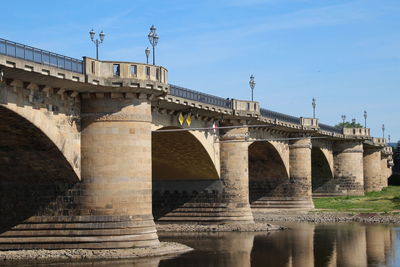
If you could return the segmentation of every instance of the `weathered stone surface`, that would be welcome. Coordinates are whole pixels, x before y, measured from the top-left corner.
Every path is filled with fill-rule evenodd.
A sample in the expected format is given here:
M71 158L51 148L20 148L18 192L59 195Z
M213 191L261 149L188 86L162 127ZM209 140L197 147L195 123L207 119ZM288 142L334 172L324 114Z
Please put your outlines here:
M381 180L382 173L381 166L381 160L380 162L381 154L380 149L372 148L364 148L363 168L364 172L364 186L365 192L378 191L382 189Z
M359 141L336 141L334 145L334 179L337 179L338 186L338 191L345 195L364 195L364 184L363 161L363 144Z
M381 153L380 172L380 181L379 186L380 190L388 186L388 179L390 176L391 169L388 167L387 158L383 153Z
M305 139L293 140L289 148L290 154L290 183L292 184L291 197L297 198L300 200L306 200L310 202L306 207L313 208L312 197L312 188L311 179L312 175L311 162L311 147L312 149L311 139L307 138L303 138Z
M223 142L228 141L243 140L247 135L247 128L240 128L227 131L220 139L223 143L220 143L221 165L221 179L224 185L223 197L228 209L226 216L232 216L231 219L252 222L253 220L249 202L249 184L248 161L248 144L245 142Z
M59 169L60 173L52 173L59 180L49 181L37 174L45 183L40 191L38 186L34 186L34 194L44 193L44 200L36 204L38 208L31 211L22 212L23 218L28 220L21 222L21 215L6 225L16 225L10 230L0 234L0 249L55 248L119 248L137 246L151 246L159 244L152 216L151 199L151 111L149 100L129 99L95 99L83 100L82 105L83 118L82 125L82 181L58 177L66 173L64 169ZM97 113L99 109L111 114L125 114L119 117L109 116L98 121ZM29 187L20 180L13 188L26 193ZM10 218L11 209L3 210L8 206L3 206L2 210L7 218ZM32 196L32 200L35 204L40 198ZM41 165L38 169L45 169L49 167ZM27 199L28 195L22 195L22 199ZM21 146L21 140L16 146ZM10 185L5 184L9 190ZM41 163L36 159L36 164Z

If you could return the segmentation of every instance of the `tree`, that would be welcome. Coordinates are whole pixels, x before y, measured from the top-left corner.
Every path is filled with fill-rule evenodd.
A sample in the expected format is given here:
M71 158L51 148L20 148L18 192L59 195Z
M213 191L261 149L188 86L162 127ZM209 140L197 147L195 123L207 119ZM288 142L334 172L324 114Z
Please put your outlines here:
M363 128L363 126L361 124L354 121L352 122L342 122L334 126L336 128Z

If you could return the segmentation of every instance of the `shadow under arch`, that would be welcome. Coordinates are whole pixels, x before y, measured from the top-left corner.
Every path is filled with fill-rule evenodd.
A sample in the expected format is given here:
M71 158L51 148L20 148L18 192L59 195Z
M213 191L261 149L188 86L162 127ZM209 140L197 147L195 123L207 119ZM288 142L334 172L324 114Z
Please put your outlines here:
M161 132L158 130L171 129L181 129L177 127L165 127L152 132L152 158L153 202L153 215L156 220L188 203L213 203L222 195L222 186L215 165L210 156L200 141L194 135L187 131L165 132Z
M328 161L325 155L321 149L313 146L311 151L312 171L312 192L319 193L327 193L336 191L333 184L332 185L333 179L333 174Z
M177 127L163 127L152 133L152 161L153 179L158 180L166 180L187 179L191 180L196 179L218 179L219 177L214 164L206 150L198 139L194 135L187 131L167 132L160 132L159 130L174 129L181 129Z
M30 122L16 113L4 107L0 106L0 225L0 234L23 222L25 220L33 216L50 216L69 215L69 210L73 209L72 197L67 194L74 185L80 181L71 165L56 145L38 128Z
M282 196L285 192L279 192L281 185L287 184L289 177L283 161L279 153L273 145L269 142L253 142L249 147L249 199L251 203L264 197Z

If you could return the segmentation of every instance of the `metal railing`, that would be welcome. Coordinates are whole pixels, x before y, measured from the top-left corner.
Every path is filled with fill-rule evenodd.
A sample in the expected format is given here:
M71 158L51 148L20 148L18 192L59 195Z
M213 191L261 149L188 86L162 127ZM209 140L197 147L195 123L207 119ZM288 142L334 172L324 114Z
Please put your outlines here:
M343 130L339 128L338 128L328 125L320 123L319 122L319 126L321 130L328 131L340 134L343 134Z
M54 53L36 48L10 41L0 38L0 54L12 57L18 58L37 63L51 66L63 69L70 71L79 73L83 73L83 61Z
M260 110L261 116L282 121L295 124L301 124L300 119L300 118L277 112L262 108Z
M203 103L217 106L225 108L232 108L232 102L231 100L203 93L185 88L178 86L170 84L170 95L187 99L197 101Z
M175 85L170 84L170 95L196 101L207 104L218 106L225 108L232 108L232 100L219 97L199 92ZM300 118L266 109L262 108L260 110L261 116L266 117L272 119L294 124L301 125ZM321 130L329 131L335 133L342 134L342 129L336 128L335 127L320 123L319 126Z

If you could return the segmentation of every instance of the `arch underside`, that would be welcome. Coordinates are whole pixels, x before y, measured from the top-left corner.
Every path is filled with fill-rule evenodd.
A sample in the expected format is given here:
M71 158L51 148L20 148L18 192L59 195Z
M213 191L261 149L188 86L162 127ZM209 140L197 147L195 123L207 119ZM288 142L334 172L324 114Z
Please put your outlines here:
M263 198L276 197L285 195L286 185L289 181L289 177L283 161L278 152L272 144L268 142L255 142L249 146L249 194L250 204Z
M184 216L178 213L188 207L197 207L206 205L210 205L218 201L222 193L222 185L219 179L219 176L214 164L209 155L201 143L190 133L185 131L179 132L158 132L156 131L152 133L152 166L153 188L153 216L157 219L161 219L170 216ZM172 127L167 127L161 129L175 129ZM190 217L190 214L185 214Z
M327 159L321 149L317 147L313 147L311 152L312 168L312 190L313 194L320 195L333 194L336 190L336 186L334 182L333 175Z
M8 230L12 227L33 216L49 216L68 215L73 205L71 198L68 194L72 195L71 190L79 180L79 179L71 166L60 151L48 137L31 123L20 116L4 107L0 107L0 223L0 235Z

